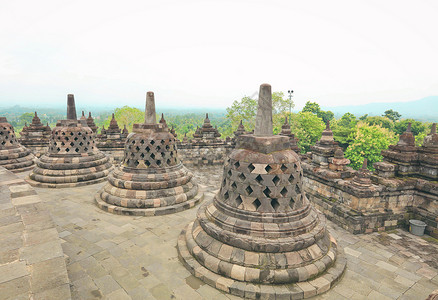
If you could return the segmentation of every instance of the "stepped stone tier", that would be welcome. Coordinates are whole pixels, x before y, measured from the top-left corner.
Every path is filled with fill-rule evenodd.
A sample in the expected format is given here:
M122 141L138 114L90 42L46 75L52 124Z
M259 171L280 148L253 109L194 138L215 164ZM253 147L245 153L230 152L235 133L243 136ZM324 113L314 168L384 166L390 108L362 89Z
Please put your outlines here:
M288 136L290 140L291 148L294 151L298 154L300 153L300 149L298 145L298 140L295 136L291 131L290 125L288 122L287 116L280 132L280 135Z
M436 180L438 169L438 136L436 132L436 125L433 125L430 134L424 138L423 146L415 147L415 140L409 126L396 145L391 145L388 150L382 151L383 161L373 164L374 174L367 169L367 160L359 171L355 171L348 167L349 160L343 157L342 149L336 148L334 156L328 157L328 167L321 163L320 156L312 154L312 160L304 158L302 165L304 172L304 188L310 201L331 220L349 231L353 233L367 233L409 226L409 219L420 219L427 223L426 232L434 237L438 237L438 184Z
M30 149L28 149L19 143L16 137L13 126L7 121L6 117L0 117L0 167L3 167L10 171L16 173L31 170L34 166L34 162L35 156L32 154Z
M346 260L342 250L327 230L324 216L313 208L307 198L302 186L303 173L298 155L290 149L289 137L272 134L272 106L271 85L263 84L260 88L256 125L254 135L241 135L237 143L236 149L231 152L224 166L223 180L219 191L213 199L199 207L196 220L188 225L182 232L178 240L179 258L192 274L208 284L228 293L251 299L300 299L310 297L328 290L339 280L346 266Z
M105 180L112 168L112 165L106 155L97 149L95 145L94 135L92 131L88 126L85 120L77 120L75 107L74 96L69 93L67 105L67 119L58 121L51 135L48 152L39 158L35 167L26 180L33 186L52 188L59 188L79 186L97 183Z
M100 134L97 135L96 140L96 145L99 150L105 153L109 156L112 163L119 163L123 160L124 154L124 147L126 139L128 135L128 131L125 125L123 131L120 129L113 113L108 129L103 128Z
M51 134L51 128L47 125L42 124L40 119L36 111L32 121L32 123L28 126L26 124L20 134L21 136L19 141L22 145L29 149L38 157L44 154L48 149L49 142Z
M91 112L89 112L89 115L87 119L86 118L86 122L88 126L89 127L90 127L94 133L97 133L98 127L97 127L91 114Z
M125 144L124 160L108 177L108 182L95 196L96 203L103 210L117 214L149 216L166 214L178 212L192 207L203 199L203 193L199 191L197 183L193 179L193 174L185 168L179 160L175 139L166 126L156 122L154 93L148 91L146 101L145 122L141 124L134 124L133 131L128 137Z
M216 128L212 126L207 113L203 123L202 127L198 127L193 135L193 137L192 144L197 145L205 145L220 144L224 144L224 141L218 138L221 136L216 127Z
M313 146L311 146L312 158L313 162L318 164L322 167L328 167L328 158L333 156L335 151L338 147L338 143L334 141L333 134L331 130L329 121L327 121L325 130L322 132L322 136L320 140Z

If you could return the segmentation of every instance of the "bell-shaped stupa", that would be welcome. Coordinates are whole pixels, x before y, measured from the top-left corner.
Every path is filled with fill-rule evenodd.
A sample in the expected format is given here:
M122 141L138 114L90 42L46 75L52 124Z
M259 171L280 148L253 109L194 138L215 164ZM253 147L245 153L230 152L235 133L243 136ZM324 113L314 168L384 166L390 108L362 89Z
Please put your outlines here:
M39 158L36 166L30 174L27 180L33 186L54 188L79 186L97 183L103 181L112 169L112 165L106 155L97 149L95 145L94 134L87 124L85 119L77 120L74 96L69 93L67 105L67 119L58 121L55 128L52 131L48 152Z
M31 151L22 145L18 142L15 134L13 126L7 121L6 117L0 117L0 166L5 168L15 173L31 170L34 165L34 160L35 158Z
M260 88L256 121L254 135L241 135L224 166L223 179L220 189L212 201L207 202L199 208L196 220L188 225L182 232L178 240L178 248L180 259L192 274L213 287L238 296L254 299L302 299L327 291L341 276L347 264L341 249L326 228L325 217L310 204L303 189L303 173L299 157L290 147L289 136L273 135L271 85L263 84Z
M170 133L168 128L164 122L157 123L156 119L154 93L148 92L146 98L145 122L141 124L134 124L133 132L129 134L125 143L124 158L120 166L115 169L108 177L108 182L95 196L96 203L103 210L118 214L150 216L173 213L190 208L203 199L203 193L199 192L198 185L194 182L192 173L185 168L178 158L175 137Z

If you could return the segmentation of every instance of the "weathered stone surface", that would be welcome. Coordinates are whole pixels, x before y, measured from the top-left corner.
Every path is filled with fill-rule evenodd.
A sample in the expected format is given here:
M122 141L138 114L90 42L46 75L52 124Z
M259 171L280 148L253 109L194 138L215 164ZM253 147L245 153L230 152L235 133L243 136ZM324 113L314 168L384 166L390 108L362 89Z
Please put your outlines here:
M36 111L35 114L30 125L25 124L20 134L19 142L24 146L29 149L38 157L42 155L47 152L50 138L51 134L51 129L48 125L44 126L41 122L40 118L38 116Z
M31 152L31 151L19 143L16 137L13 126L9 123L5 117L0 117L0 167L3 167L15 173L27 171L33 168L35 156Z
M68 120L59 120L52 132L48 152L39 159L36 166L32 171L27 179L30 184L34 186L56 188L76 186L96 183L104 180L112 168L112 165L106 155L99 151L95 145L95 140L93 131L88 127L85 117L81 120L73 119L76 115L75 106L73 95L68 95Z
M327 291L338 279L345 268L343 252L326 230L324 217L311 206L303 189L302 182L303 173L298 155L290 147L288 136L272 136L272 119L270 136L265 128L259 128L259 134L240 136L235 150L231 152L224 166L222 181L219 191L211 202L206 203L199 208L196 220L188 225L181 233L177 243L180 258L189 271L204 282L221 290L239 296L248 296L255 291L255 297L278 299L295 295L298 288L297 282L315 282L303 297L308 297ZM259 112L272 106L266 101L271 101L269 85L262 85L259 100ZM319 277L330 270L336 275L329 277ZM267 119L258 114L258 124ZM294 292L287 288L292 285L295 287Z
M261 84L259 91L259 96L257 113L255 125L254 135L259 136L273 136L272 109L272 99L271 86L268 84Z
M152 110L155 119L155 106L152 92L148 92L147 97L145 120L150 123L134 124L133 132L128 137L125 144L124 158L121 164L108 176L108 182L103 189L96 194L95 199L98 206L106 211L118 214L151 216L173 213L190 208L202 200L203 194L198 192L198 185L192 180L193 174L184 167L179 160L175 139L164 123L156 123L148 114L148 110Z

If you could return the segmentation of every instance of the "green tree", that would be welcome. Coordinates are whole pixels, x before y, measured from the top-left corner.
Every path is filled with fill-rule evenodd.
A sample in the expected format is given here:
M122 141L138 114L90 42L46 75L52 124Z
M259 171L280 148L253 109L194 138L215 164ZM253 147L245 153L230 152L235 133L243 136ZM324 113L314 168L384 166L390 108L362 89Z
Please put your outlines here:
M420 134L421 133L426 131L427 126L426 124L419 121L417 121L413 119L405 119L403 120L395 123L394 130L399 135L405 132L407 128L409 123L411 123L411 130L414 136L416 136Z
M359 119L359 120L363 121L367 119L368 118L368 114L364 114L366 115L362 115Z
M233 132L237 127L242 119L243 124L248 131L254 129L255 123L255 118L257 111L257 100L247 96L246 96L239 100L234 101L231 107L227 108L227 113L226 117L231 121L231 127ZM284 121L284 117L288 116L289 107L294 107L293 101L284 96L284 92L272 92L273 117L274 129L274 133L278 133L281 127L281 120Z
M331 128L333 132L335 141L337 141L341 147L345 150L348 146L351 140L351 135L355 130L358 122L355 115L347 112L338 120L331 122Z
M376 125L391 130L393 130L394 124L394 122L388 118L387 117L377 116L370 116L365 119L365 121L366 123L371 126Z
M388 118L394 122L400 119L401 115L401 114L396 111L395 111L391 109L385 111L383 116Z
M320 105L315 102L313 102L307 101L305 105L302 110L302 112L309 112L315 114L323 120L325 124L328 121L332 120L334 117L334 113L330 111L325 111L321 110Z
M368 160L368 168L373 171L373 163L377 162L382 160L381 151L387 149L389 145L394 144L397 139L394 133L385 128L383 128L377 125L370 125L361 122L356 126L356 130L351 134L351 142L345 152L345 157L351 160L350 166L357 170L361 167L365 158Z
M126 106L124 106L120 108L116 108L114 111L115 118L118 124L121 129L126 125L127 129L131 132L133 127L133 124L138 123L143 123L144 121L144 112L137 108ZM106 120L104 124L104 125L107 129L109 125L112 117L113 116L109 115Z
M297 114L292 114L291 123L291 130L299 140L298 143L301 149L302 153L310 152L310 146L314 145L321 137L323 131L325 127L323 120L316 115L310 112L300 112Z

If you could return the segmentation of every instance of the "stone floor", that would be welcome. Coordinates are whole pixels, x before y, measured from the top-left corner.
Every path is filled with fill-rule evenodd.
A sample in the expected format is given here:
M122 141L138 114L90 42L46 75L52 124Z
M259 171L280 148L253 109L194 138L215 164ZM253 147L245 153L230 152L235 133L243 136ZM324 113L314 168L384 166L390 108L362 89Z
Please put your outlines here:
M67 269L71 287L72 299L237 299L239 298L225 294L203 283L191 275L178 260L176 246L177 237L185 225L195 218L197 208L172 215L153 217L134 217L113 215L102 211L95 206L93 196L104 183L84 187L63 189L36 189L52 216L61 239L63 251L67 256ZM344 248L348 261L346 273L337 286L315 299L424 299L434 290L438 288L438 241L428 237L416 237L403 230L396 230L392 232L353 236L329 221L329 229ZM194 169L197 179L205 186L207 202L213 196L222 174L222 168L219 166Z

